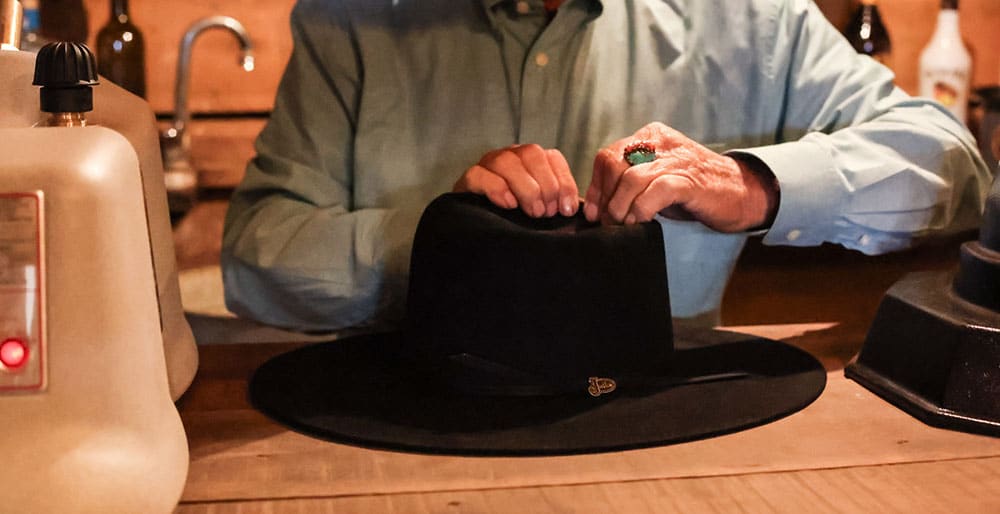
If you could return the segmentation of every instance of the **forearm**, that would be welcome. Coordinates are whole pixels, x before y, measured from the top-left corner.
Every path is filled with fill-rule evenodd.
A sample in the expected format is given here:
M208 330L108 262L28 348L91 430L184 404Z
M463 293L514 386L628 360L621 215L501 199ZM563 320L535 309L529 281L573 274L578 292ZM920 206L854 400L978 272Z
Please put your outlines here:
M393 244L387 240L386 226L394 211L387 209L361 209L349 213L341 203L318 205L277 192L261 198L262 190L242 189L234 197L227 216L222 255L227 306L234 312L266 323L303 330L333 330L371 321L392 302L386 269Z
M989 186L989 175L966 133L949 117L916 99L902 101L887 113L863 124L831 133L813 132L792 143L744 150L765 162L775 175L781 189L781 205L764 243L803 246L832 242L870 254L882 253L908 247L915 238L932 232L955 231L974 227L978 221L984 196Z
M905 248L917 237L933 232L971 228L977 222L991 178L967 129L941 107L925 99L911 98L893 85L893 74L867 57L859 56L823 18L814 5L789 2L782 23L788 38L798 41L793 52L777 54L771 88L785 94L771 101L783 105L782 125L777 128L779 144L736 151L756 156L772 170L780 186L781 201L773 226L763 241L768 244L811 245L831 242L872 254Z

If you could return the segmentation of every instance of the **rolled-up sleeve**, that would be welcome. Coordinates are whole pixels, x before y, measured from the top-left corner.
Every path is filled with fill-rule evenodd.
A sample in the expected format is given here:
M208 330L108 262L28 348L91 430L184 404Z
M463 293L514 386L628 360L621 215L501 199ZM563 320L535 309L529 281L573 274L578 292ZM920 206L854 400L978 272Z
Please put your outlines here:
M354 208L352 150L363 74L351 35L350 24L338 2L301 1L295 6L291 21L294 49L279 88L272 116L256 142L257 155L247 167L246 176L234 194L226 217L221 260L227 307L235 313L269 324L305 330L332 330L369 322L394 300L385 297L383 269L386 255L385 228L394 211L377 208Z
M911 97L894 86L892 72L868 57L857 54L826 20L811 1L780 2L772 45L789 50L775 52L776 58L768 72L777 95L776 108L782 108L782 124L776 128L778 144L734 151L754 155L769 166L780 184L781 203L773 225L763 240L765 244L807 246L831 242L872 255L905 248L916 238L932 232L965 230L976 226L991 178L968 130L941 106L927 99Z

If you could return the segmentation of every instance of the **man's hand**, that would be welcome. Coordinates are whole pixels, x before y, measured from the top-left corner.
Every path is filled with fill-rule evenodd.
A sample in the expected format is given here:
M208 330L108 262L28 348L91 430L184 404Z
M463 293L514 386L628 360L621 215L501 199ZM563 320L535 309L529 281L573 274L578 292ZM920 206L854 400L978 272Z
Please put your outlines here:
M565 216L573 216L578 209L579 193L565 157L557 149L545 149L535 144L511 146L486 153L478 163L467 170L454 186L453 191L478 193L487 196L495 205L509 209L520 207L528 215L534 217L552 217L558 212Z
M711 151L662 123L654 122L644 127L628 138L622 139L599 151L595 159L593 178L586 195L584 212L588 220L628 224L649 221L658 213L674 219L694 219L717 231L738 232L760 226L772 220L777 209L779 192L775 181L754 171L746 164ZM656 151L656 160L632 166L624 159L623 152L627 146L637 142L649 143Z

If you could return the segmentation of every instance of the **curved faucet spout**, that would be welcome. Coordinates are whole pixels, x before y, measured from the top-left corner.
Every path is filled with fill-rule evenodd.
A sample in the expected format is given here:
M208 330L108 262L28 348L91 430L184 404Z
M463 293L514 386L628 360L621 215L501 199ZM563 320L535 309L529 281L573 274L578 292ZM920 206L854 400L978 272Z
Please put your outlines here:
M190 64L193 45L196 38L206 30L214 28L225 28L236 36L241 46L241 63L244 70L252 71L254 67L253 46L243 25L235 19L227 16L212 16L198 20L190 26L183 36L178 59L175 94L175 115L171 126L161 134L161 151L163 156L164 178L168 195L168 203L172 217L185 213L192 208L197 195L198 175L190 160L190 136L186 130L191 118L188 106L188 95L190 84Z
M238 63L248 72L254 69L253 45L245 28L238 20L227 16L210 16L197 21L190 26L182 38L177 67L177 73L175 93L175 113L172 126L165 135L171 139L180 138L181 146L186 150L189 144L184 136L186 127L190 122L191 115L188 106L188 95L190 84L190 62L194 41L201 33L209 29L216 28L226 29L236 36L241 48L241 57Z

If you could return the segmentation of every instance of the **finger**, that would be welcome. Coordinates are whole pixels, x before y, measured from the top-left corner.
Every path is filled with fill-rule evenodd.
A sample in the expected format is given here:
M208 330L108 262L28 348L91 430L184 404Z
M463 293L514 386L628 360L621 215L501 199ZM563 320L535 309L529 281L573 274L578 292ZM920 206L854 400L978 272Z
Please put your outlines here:
M602 176L601 193L601 197L599 205L599 211L602 215L608 213L608 204L615 195L619 186L622 176L632 166L625 161L621 152L608 152L604 158L605 171Z
M579 207L579 194L577 185L571 171L568 163L562 153L556 149L550 149L545 151L550 165L559 184L559 209L563 216L573 216L577 211Z
M494 204L502 208L511 209L518 207L517 200L510 190L505 180L498 175L479 165L475 165L467 171L455 185L452 191L459 192L469 192L484 195Z
M603 224L611 222L603 208L607 201L608 195L612 193L615 185L614 177L619 167L628 166L623 159L623 151L634 139L634 135L614 142L599 151L595 157L591 181L584 199L584 213L588 221L594 222L599 221ZM605 190L611 186L611 191Z
M610 147L599 150L595 157L591 182L586 193L584 213L587 219L592 222L600 220L604 215L606 202L612 196L617 183L618 177L627 165L622 162L618 153Z
M626 145L636 141L649 141L654 143L658 150L663 151L669 151L678 146L682 145L689 140L683 133L661 122L652 122L637 130L631 137L626 140Z
M504 179L508 187L515 197L520 208L528 215L534 217L543 217L546 212L546 206L541 194L541 188L522 163L522 159L512 151L504 151L495 155L484 167Z
M607 203L607 214L614 223L623 223L630 212L634 201L640 194L648 188L651 183L659 174L668 173L669 167L662 160L655 163L646 163L630 167L623 172L612 198Z
M684 176L669 174L664 174L656 177L645 190L636 196L626 216L626 223L639 223L652 220L654 216L662 211L666 214L677 211L690 201L694 195L695 187L692 181Z
M599 218L599 206L601 197L600 184L601 180L597 173L597 169L595 165L594 176L585 194L584 201L584 214L586 219L591 222L596 222Z
M513 150L521 159L523 165L539 186L542 200L545 205L545 216L550 217L555 215L559 211L560 189L560 184L551 165L546 151L540 146L536 144L527 144L519 146Z

